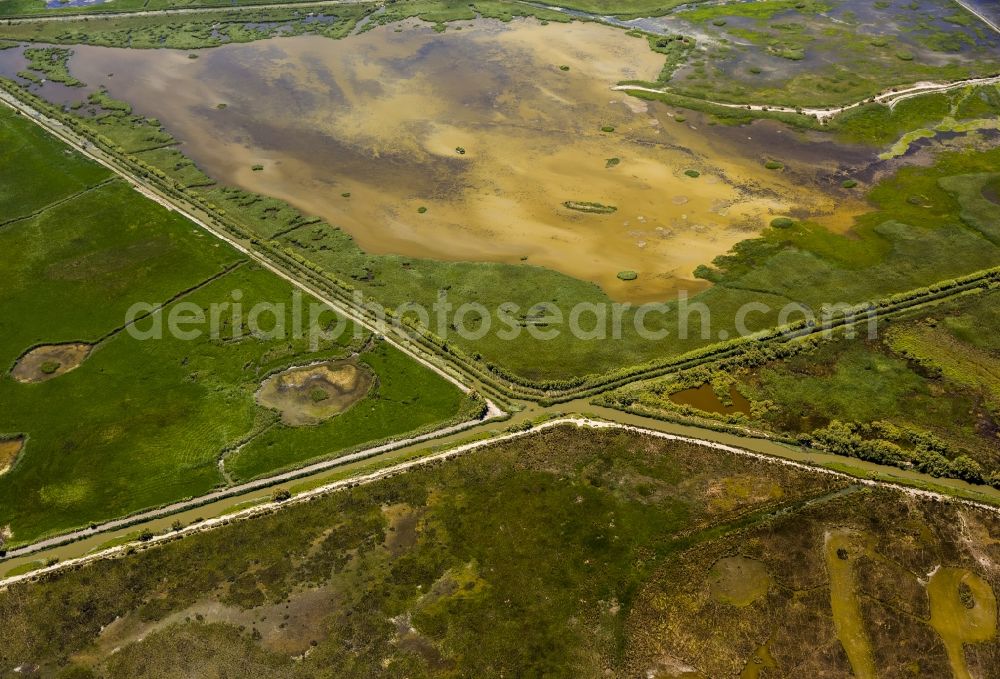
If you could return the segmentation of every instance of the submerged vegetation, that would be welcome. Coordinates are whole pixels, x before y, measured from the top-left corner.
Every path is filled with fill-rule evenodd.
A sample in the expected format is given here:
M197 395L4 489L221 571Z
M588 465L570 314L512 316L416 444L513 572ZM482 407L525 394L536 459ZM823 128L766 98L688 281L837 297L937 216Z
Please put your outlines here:
M565 201L562 206L575 211L596 214L612 214L618 211L616 206L606 205L596 202L577 201Z

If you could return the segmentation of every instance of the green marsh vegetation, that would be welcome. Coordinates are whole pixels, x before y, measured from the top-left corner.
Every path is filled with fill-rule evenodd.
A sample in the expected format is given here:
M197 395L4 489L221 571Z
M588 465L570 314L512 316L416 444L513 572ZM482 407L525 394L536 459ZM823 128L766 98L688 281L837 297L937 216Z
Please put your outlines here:
M963 676L956 660L974 675L988 676L1000 653L994 624L974 625L995 611L995 592L1000 590L1000 583L994 563L977 563L973 549L964 548L963 522L975 538L989 540L998 528L995 515L937 503L925 503L888 491L860 491L817 503L769 524L748 529L730 539L698 545L665 564L641 590L640 598L657 603L632 617L626 631L634 641L633 655L644 658L668 653L699 669L703 676L737 676L740 670L765 669L762 675L790 672L814 677L827 673L840 676ZM715 568L737 557L771 579L765 594L750 592L758 596L743 606L717 601ZM767 664L750 662L753 657L767 659ZM948 623L929 626L928 618ZM928 581L924 573L942 573ZM832 649L821 657L818 648Z
M595 214L612 214L617 211L617 207L589 201L565 201L562 205L568 209L580 212Z
M882 105L870 104L846 112L837 118L831 126L838 136L847 141L883 146L905 139L909 136L933 136L938 131L946 132L954 130L962 124L987 119L995 119L1000 113L1000 87L996 86L962 88L949 92L928 94L901 101L892 109ZM906 143L893 155L900 155L907 150L910 144Z
M694 299L707 304L724 331L735 337L732 320L739 305L764 299L783 300L772 313L751 316L752 330L774 325L778 309L790 299L814 306L835 300L849 302L881 298L996 265L996 246L988 237L981 218L978 227L968 219L970 196L953 190L972 173L978 177L996 167L999 152L968 150L943 153L931 167L907 167L873 187L867 194L875 209L861 217L851 233L840 236L805 220L789 228L768 228L760 237L740 242L731 252L694 272L715 285ZM522 326L547 327L550 313L530 311L539 302L550 302L565 310L580 302L611 303L598 287L536 266L443 262L391 256L372 256L360 250L345 232L305 216L283 202L216 185L188 165L178 172L178 161L153 167L152 147L163 147L162 131L149 126L145 119L113 110L79 121L127 152L132 152L150 167L149 173L186 186L202 204L213 205L247 232L310 264L312 270L350 289L358 289L392 309L414 300L430 308L440 290L447 290L453 301L475 300L494 310L507 301L520 305L516 317ZM686 340L675 339L679 314L673 304L663 316L647 317L647 328L674 332L667 342L649 343L632 332L632 315L626 314L621 342L581 341L562 331L554 340L540 341L523 332L515 341L502 341L491 332L479 340L464 340L455 336L435 340L439 347L447 343L448 352L503 377L546 385L578 384L586 377L690 351L716 339L700 339L693 331ZM994 205L976 195L976 211ZM940 182L954 176L949 191Z
M660 81L676 94L715 101L790 106L833 106L857 102L892 87L927 80L940 82L996 73L996 64L987 43L988 29L970 15L962 22L937 22L942 3L930 2L911 8L897 4L869 7L859 14L842 9L847 5L840 0L799 2L768 0L753 3L707 4L676 12L676 17L713 36L706 53L689 58ZM865 31L872 25L899 27L891 33L875 35ZM741 76L748 68L753 77Z
M790 440L849 456L1000 487L1000 343L996 339L1000 330L1000 293L994 290L916 312L909 318L882 324L878 339L838 339L826 342L802 344L788 356L740 363L712 370L696 370L677 381L666 381L637 389L626 389L605 399L611 404L643 412L707 418L781 434ZM750 401L750 412L717 414L675 406L671 396L683 388L707 384L725 398L731 389Z
M322 8L323 21L309 20L309 11L292 7L229 10L231 3L225 1L217 12L177 15L89 16L74 20L6 24L0 23L0 39L64 45L84 44L110 47L195 49L219 46L224 44L256 41L280 35L314 34L334 38L344 37L354 30L359 21L376 9L374 5L350 4ZM105 6L120 8L118 0Z
M364 30L375 26L391 24L408 19L416 18L433 24L436 31L445 32L450 26L459 31L462 27L454 24L464 21L473 21L480 18L495 19L506 22L519 17L534 17L542 23L568 23L572 18L561 12L538 5L500 0L483 0L473 3L469 3L462 0L404 0L386 4L382 10L372 15L370 23L365 26Z
M117 0L100 2L83 6L64 5L48 8L46 0L8 0L0 12L1 17L23 17L66 14L79 15L89 15L97 18L104 13L138 12L177 9L205 8L209 9L213 7L228 8L234 5L251 8L255 5L266 4L273 4L273 0ZM306 2L310 0L289 0L286 4L298 2Z
M176 215L152 203L100 167L73 154L27 120L5 109L0 112L1 153L16 155L17 163L4 163L0 207L13 218L0 228L0 246L13 255L0 264L5 284L0 299L0 361L9 368L32 346L86 341L97 345L79 368L37 384L20 384L6 374L0 379L0 432L24 432L29 440L15 468L0 478L0 500L15 543L203 493L224 482L216 463L222 452L267 431L271 453L255 463L254 474L276 469L473 414L475 407L451 384L379 342L361 355L375 370L389 372L378 392L348 413L348 419L324 422L325 438L301 439L292 448L271 413L254 404L253 395L263 378L274 371L320 357L340 357L360 349L349 325L340 339L320 343L318 354L309 351L308 338L275 339L249 334L245 316L238 325L225 319L219 338L139 340L122 331L127 309L135 302L166 304L161 318L182 300L206 309L213 303L232 303L235 289L248 309L257 301L293 303L291 287ZM385 415L391 404L408 403L405 417ZM320 323L336 321L328 311Z
M638 594L645 580L672 557L697 544L731 535L805 499L843 488L840 480L696 447L616 432L588 432L567 426L444 463L195 536L121 560L108 561L0 595L0 610L6 621L29 619L46 634L29 634L27 625L9 624L0 629L0 661L31 662L53 669L90 648L100 674L136 676L139 655L173 666L178 641L195 637L202 668L224 662L235 647L246 653L253 667L284 675L296 663L291 657L312 649L296 670L305 677L337 668L338 676L390 676L507 675L591 676L606 667L621 668L631 644L625 630L633 611L649 607ZM128 619L114 655L99 637L100 628L119 615ZM236 621L226 625L206 609L216 602L232 609ZM128 632L134 620L153 625L141 643Z
M731 320L740 304L765 299L814 303L833 299L854 302L902 292L994 265L996 245L982 240L985 231L968 223L968 197L943 190L936 182L948 175L961 185L967 158L973 171L986 172L997 154L967 151L929 168L910 168L872 188L870 195L877 209L862 217L852 233L841 237L806 221L789 228L765 230L761 237L743 241L724 257L698 268L696 274L715 284L694 300L708 304L723 327L713 328L712 338L677 339L678 311L673 304L662 317L646 318L650 330L666 329L674 333L667 342L644 342L631 331L633 316L625 313L625 336L618 342L578 341L564 331L553 341L539 341L525 334L511 343L488 335L480 341L431 337L438 348L492 374L517 381L555 387L578 384L593 376L698 349L715 340L715 332L735 335ZM520 327L548 328L550 317L530 307L544 301L565 310L580 302L611 303L598 287L539 267L432 261L390 256L372 256L360 250L345 232L301 214L279 201L216 185L181 155L166 132L127 112L126 105L100 99L79 112L92 117L81 122L117 148L141 160L150 177L183 187L202 204L211 204L249 234L347 290L357 289L393 309L409 301L431 306L438 290L446 290L458 302L475 300L492 309L511 301L521 306L515 316ZM977 96L956 99L959 109L978 116L993 105ZM764 328L775 323L777 313L753 317L752 329ZM909 119L908 106L924 97L900 103L889 117ZM397 3L392 11L428 7L434 3ZM879 129L879 124L859 118L855 128ZM898 198L916 195L928 198L916 204ZM747 120L740 111L733 111L734 120ZM802 118L791 113L778 118ZM968 253L968 257L945 254Z
M44 75L45 79L72 87L82 87L84 84L69 73L68 62L72 54L72 50L57 48L27 48L23 53L28 62L28 70Z
M961 529L979 537L996 533L996 519L988 513L849 486L849 481L707 449L625 433L587 431L566 427L539 433L456 459L136 553L14 586L1 594L0 662L37 664L43 673L73 668L110 677L145 677L156 668L194 663L204 673L238 666L250 676L322 676L335 666L339 676L604 676L639 676L659 668L665 655L700 669L704 677L736 676L767 643L777 671L801 667L812 676L851 674L834 621L823 536L839 529L852 567L840 583L848 601L859 602L861 638L869 639L874 667L887 674L913 667L930 676L947 676L950 660L935 628L925 623L932 606L936 621L961 610L940 605L962 592L937 581L932 591L914 576L944 564L975 586L963 599L986 609L999 580L994 566L979 564ZM962 626L937 626L965 642L972 673L994 665L1000 651L995 634L968 635Z

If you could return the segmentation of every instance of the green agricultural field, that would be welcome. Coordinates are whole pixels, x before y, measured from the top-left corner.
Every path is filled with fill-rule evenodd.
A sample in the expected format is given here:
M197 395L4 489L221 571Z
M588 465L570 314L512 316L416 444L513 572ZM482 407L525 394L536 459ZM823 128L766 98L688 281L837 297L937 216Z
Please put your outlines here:
M773 671L848 676L853 665L836 630L843 613L831 594L860 605L856 638L872 649L870 661L887 676L914 668L928 676L947 676L949 661L941 637L966 643L965 661L975 677L996 664L1000 652L994 623L967 634L965 616L995 613L996 567L959 536L960 525L973 536L996 535L997 519L989 513L917 500L891 491L865 491L841 479L692 446L621 432L596 432L564 427L505 443L447 462L138 553L12 586L0 595L0 663L38 665L41 673L76 672L81 676L139 677L234 671L250 676L327 676L333 667L339 677L549 676L554 677L665 676L680 666L692 677L735 676L763 653ZM826 553L823 536L832 532L843 555ZM940 566L953 581L916 579ZM954 609L963 587L966 582L973 608ZM951 614L939 635L925 620ZM832 580L826 573L842 561L850 568Z
M48 135L40 133L23 134L28 127L16 119L6 108L0 112L0 135L4 142L0 149L0 223L6 223L25 217L52 204L89 189L110 178L111 172L85 159ZM24 176L37 177L37 181L20 181ZM52 163L55 158L59 158L58 167Z
M0 274L5 282L0 299L0 404L0 436L23 436L24 447L10 471L0 475L1 522L13 532L11 544L200 494L226 482L217 465L220 454L265 432L277 450L257 454L253 474L264 473L476 413L459 389L382 343L370 343L348 323L338 337L318 341L313 352L309 336L280 338L268 336L272 316L261 317L258 334L251 334L249 311L255 303L294 304L291 286L248 262L232 249L65 150L32 124L5 110L0 113L0 149L18 149L19 175L7 170L3 200L26 215L0 226ZM345 416L322 423L323 437L273 425L274 415L254 403L254 393L266 375L293 365L359 352L381 384ZM211 305L238 302L248 311L240 319L222 312L218 337L137 339L124 329L127 308L138 302L164 306L151 317L138 320L135 327L147 332L182 303L209 312ZM25 369L34 349L54 345L83 346L79 368L62 354ZM337 319L328 310L318 316L319 328L333 328ZM386 416L387 407L412 402L405 416ZM65 162L66 174L52 172L52 182L36 180ZM302 299L306 319L311 298ZM38 168L34 177L23 170Z

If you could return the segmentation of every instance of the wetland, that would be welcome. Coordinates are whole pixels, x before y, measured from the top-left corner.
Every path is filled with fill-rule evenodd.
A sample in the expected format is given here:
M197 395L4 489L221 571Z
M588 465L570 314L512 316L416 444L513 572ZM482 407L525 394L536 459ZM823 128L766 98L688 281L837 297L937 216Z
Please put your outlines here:
M715 128L702 115L682 115L665 104L634 99L609 89L622 80L655 77L664 61L643 39L594 23L545 25L533 20L478 20L442 34L414 20L377 28L339 40L310 36L273 39L192 52L78 46L69 64L74 77L129 103L137 113L158 119L203 171L222 183L283 200L346 231L366 252L451 261L484 261L543 266L601 286L613 298L632 301L659 300L679 290L698 291L707 285L693 276L694 269L762 231L774 216L798 211L839 232L847 230L864 203L835 189L828 178L859 153L854 147L824 144L818 154L808 134L762 128L762 137ZM767 172L762 168L772 153L797 160L787 172ZM637 270L640 279L627 284L616 277L621 270ZM579 210L571 205L615 206L616 210Z

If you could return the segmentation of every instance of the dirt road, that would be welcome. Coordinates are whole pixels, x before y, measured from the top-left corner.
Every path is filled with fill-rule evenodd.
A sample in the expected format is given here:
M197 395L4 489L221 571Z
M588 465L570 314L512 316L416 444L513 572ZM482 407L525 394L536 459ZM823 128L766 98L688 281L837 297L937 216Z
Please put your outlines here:
M767 104L741 104L702 100L709 104L725 108L788 113L797 113L815 117L823 123L844 112L869 103L878 103L886 105L892 110L900 101L923 95L974 86L983 86L1000 84L1000 75L954 81L945 83L920 82L906 88L900 89L895 88L866 99L843 106L828 108L799 108ZM670 94L668 87L659 89L632 85L618 85L610 89L624 92L637 91L661 94Z
M377 4L372 0L309 0L305 2L284 2L206 7L169 8L157 10L143 10L115 12L111 11L98 11L51 14L47 15L9 16L0 15L0 19L9 24L69 21L77 21L82 19L117 18L188 15L223 12L237 10L278 9L290 9L299 8L312 9L330 6L361 4Z

